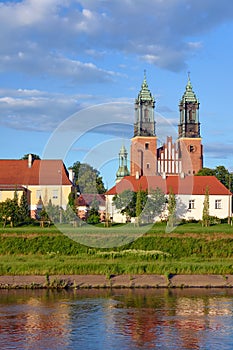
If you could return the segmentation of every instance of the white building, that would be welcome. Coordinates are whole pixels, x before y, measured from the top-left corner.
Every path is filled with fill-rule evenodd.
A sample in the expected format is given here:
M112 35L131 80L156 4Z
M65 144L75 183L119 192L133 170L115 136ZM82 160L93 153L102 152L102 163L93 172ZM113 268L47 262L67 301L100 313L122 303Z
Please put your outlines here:
M153 189L160 188L167 197L171 191L175 194L177 206L177 215L180 219L191 220L202 220L203 206L206 190L208 188L209 196L209 215L219 218L226 218L232 215L232 193L214 176L187 176L185 177L172 175L174 176L143 176L139 177L133 176L126 176L106 193L106 197L108 202L108 211L114 222L126 222L126 217L120 213L120 210L116 209L113 202L113 198L116 194L120 194L125 190L131 190L135 192L142 190L148 190L148 194Z

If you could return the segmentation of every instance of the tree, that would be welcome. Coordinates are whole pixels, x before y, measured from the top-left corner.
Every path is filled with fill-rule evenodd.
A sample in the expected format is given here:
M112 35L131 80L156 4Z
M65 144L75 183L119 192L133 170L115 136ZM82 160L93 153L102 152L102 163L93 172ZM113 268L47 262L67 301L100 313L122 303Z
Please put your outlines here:
M156 190L150 190L150 192L147 199L146 205L143 211L143 214L147 216L149 222L153 221L155 217L160 215L164 209L166 201L165 195L161 189L159 188L154 189Z
M19 207L17 201L16 203L17 194L14 195L16 196L12 199L6 199L6 201L1 203L0 208L0 216L3 223L4 228L9 220L10 223L10 226L13 227L18 222L19 216Z
M171 188L169 192L168 203L167 207L168 213L168 224L170 227L174 227L175 222L176 218L176 199L173 191L172 188Z
M136 212L137 222L139 226L142 220L142 213L147 201L148 197L148 192L140 189L139 190L136 194Z
M149 222L153 221L156 216L160 215L164 208L165 204L165 196L161 189L157 188L154 190L150 190L149 195L147 191L139 190L138 192L134 192L130 190L126 190L121 193L114 196L113 201L117 209L121 209L121 213L126 215L130 217L137 217L138 225L143 220Z
M68 204L67 203L66 209L63 214L63 218L64 222L68 223L73 222L79 221L78 220L78 218L73 208Z
M34 159L40 160L40 159L39 155L35 154L31 154L33 159L36 160ZM30 154L26 154L20 159L23 160L27 160Z
M113 202L117 209L121 209L121 214L125 214L129 217L135 217L136 215L136 192L134 192L130 190L126 190L121 193L114 196L113 198Z
M196 176L215 176L215 172L214 169L209 168L205 167L203 167L203 168L199 170L196 174Z
M96 224L100 222L100 216L98 210L94 207L92 207L89 212L87 220L88 225L89 224Z
M24 191L20 199L19 209L19 213L20 221L24 222L24 221L30 217L29 212L29 207L26 193Z
M217 166L215 169L215 175L219 180L225 187L229 188L229 182L231 185L232 179L232 174L230 174L228 170L223 166Z
M56 222L62 221L61 218L62 212L62 208L61 208L57 205L52 204L52 203L51 199L50 199L47 206L46 205L45 209L51 221L55 223Z
M205 192L205 194L203 206L202 221L202 225L206 227L208 227L210 224L209 207L209 189L207 185Z
M71 168L74 172L76 183L77 188L80 193L97 193L101 194L106 192L106 188L104 186L103 180L98 170L94 169L90 164L84 163L83 164L78 161L76 162L75 162Z
M221 166L217 166L213 169L207 168L200 169L196 176L215 176L226 188L230 189L231 192L233 192L233 174L230 173L225 167L220 165Z

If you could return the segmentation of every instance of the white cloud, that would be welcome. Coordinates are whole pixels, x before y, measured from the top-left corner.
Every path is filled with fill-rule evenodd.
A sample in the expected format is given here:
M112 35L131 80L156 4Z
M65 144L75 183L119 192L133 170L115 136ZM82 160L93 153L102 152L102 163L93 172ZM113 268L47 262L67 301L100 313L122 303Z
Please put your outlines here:
M82 97L82 101L85 101L85 96L67 96L60 94L56 94L35 90L25 90L20 89L16 90L0 90L0 116L0 124L14 129L44 131L52 131L61 121L70 116L70 115L83 107L79 102Z
M185 66L187 58L197 50L201 50L204 44L199 40L199 36L207 33L222 23L233 19L233 3L228 0L219 1L215 0L195 0L169 0L165 1L155 0L146 0L139 2L125 0L107 1L41 0L23 0L19 2L0 2L0 16L1 28L0 39L1 43L0 52L0 63L4 71L13 69L36 74L40 73L65 75L70 78L69 69L77 74L80 69L88 70L89 74L104 82L116 73L101 68L101 56L106 55L114 55L118 51L127 54L135 54L141 59L160 67L174 71L182 70ZM80 75L80 80L85 81L84 76ZM64 70L61 68L64 63Z

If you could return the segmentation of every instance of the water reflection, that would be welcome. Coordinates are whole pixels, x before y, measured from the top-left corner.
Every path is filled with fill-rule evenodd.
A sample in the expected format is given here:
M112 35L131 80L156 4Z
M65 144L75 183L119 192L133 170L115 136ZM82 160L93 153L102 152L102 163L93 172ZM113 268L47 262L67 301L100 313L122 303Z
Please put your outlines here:
M91 349L95 350L118 349L232 349L233 327L233 291L229 289L209 290L169 290L165 289L129 290L102 290L68 291L57 292L40 290L36 291L0 291L0 349Z

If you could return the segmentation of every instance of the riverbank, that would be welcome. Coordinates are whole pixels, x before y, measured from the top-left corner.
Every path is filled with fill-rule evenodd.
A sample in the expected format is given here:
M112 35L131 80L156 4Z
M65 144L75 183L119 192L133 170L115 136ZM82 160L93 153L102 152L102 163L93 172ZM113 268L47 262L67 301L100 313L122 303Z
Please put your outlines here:
M109 276L101 275L59 275L45 276L39 275L31 276L0 276L0 289L40 289L44 288L51 289L62 289L71 288L75 289L108 288L233 288L233 275L171 275L165 276L152 274L154 275L113 275Z

